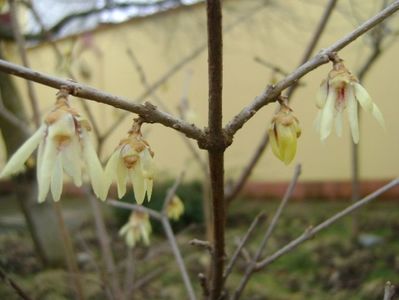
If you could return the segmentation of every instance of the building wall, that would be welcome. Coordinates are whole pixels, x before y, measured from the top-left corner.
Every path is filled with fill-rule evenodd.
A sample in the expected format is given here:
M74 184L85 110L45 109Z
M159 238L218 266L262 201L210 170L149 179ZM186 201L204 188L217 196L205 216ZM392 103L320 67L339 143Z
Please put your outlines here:
M206 41L206 33L204 5L200 4L117 25L106 25L85 37L71 38L57 42L66 54L73 48L72 68L79 79L94 87L135 100L145 89L127 52L130 47L145 71L148 82L153 83L170 68ZM323 0L304 1L290 0L276 2L259 10L260 0L244 1L230 0L224 2L224 21L225 27L253 10L257 13L224 35L224 123L229 120L266 87L272 81L271 70L253 61L256 55L290 72L295 69L323 10ZM315 95L321 81L327 74L331 66L326 64L302 79L304 86L299 89L292 100L292 107L301 124L303 134L299 140L297 156L291 165L286 166L274 157L268 148L251 178L257 181L284 181L290 179L295 163L303 163L302 181L348 180L350 176L350 156L351 150L348 123L345 124L343 138L337 138L334 133L325 143L321 143L313 125L317 110L314 104ZM397 176L399 168L399 124L397 99L399 94L398 76L399 64L397 57L399 43L393 43L376 64L363 83L384 114L387 127L385 132L368 113L362 114L360 147L361 177L365 179L385 179ZM196 123L201 127L205 126L207 119L207 56L205 51L179 71L157 90L154 96L146 99L156 104L153 97L159 98L175 115L177 104L187 88L190 104L197 115ZM189 165L190 176L198 176L199 170L179 134L161 125L145 125L146 136L155 153L160 176L174 176ZM248 160L261 137L267 128L276 104L271 104L264 108L239 131L234 139L234 143L226 152L226 178L234 178ZM326 33L319 44L318 49L326 47L355 28L358 23L346 1L340 3L329 24ZM53 50L48 43L28 50L32 68L47 73L65 77L65 73L56 68L57 62ZM370 51L367 38L360 38L340 53L348 68L355 72L359 69ZM116 109L90 102L92 108L100 125L100 130L105 132L121 112ZM128 129L133 116L129 116L107 141L101 155L105 160ZM55 90L36 84L43 112L49 109L55 98ZM365 19L376 7L362 7L356 18ZM11 46L7 54L11 60L18 62L15 51ZM21 79L16 79L22 90L26 87ZM90 79L82 79L82 71L90 75ZM398 16L392 23L398 23ZM79 56L79 49L85 49ZM80 100L73 100L76 106Z

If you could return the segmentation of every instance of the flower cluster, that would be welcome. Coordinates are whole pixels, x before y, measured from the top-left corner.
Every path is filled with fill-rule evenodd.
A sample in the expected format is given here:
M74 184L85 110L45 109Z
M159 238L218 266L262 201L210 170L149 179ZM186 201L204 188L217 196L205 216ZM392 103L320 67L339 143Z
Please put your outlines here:
M149 219L149 215L146 213L137 211L133 211L130 216L128 222L120 229L119 234L121 236L125 236L126 243L131 248L135 246L137 242L142 241L145 245L149 245L150 240L149 239L150 234L152 230L151 224Z
M330 134L335 120L336 135L342 136L343 111L347 109L348 116L353 142L358 144L359 140L358 109L358 101L363 109L371 113L384 128L384 120L381 112L362 85L360 85L356 77L349 72L343 64L342 60L333 61L333 68L329 73L327 79L322 82L317 97L317 106L320 110L316 119L316 127L320 134L321 140L325 140Z
M105 172L106 176L109 180L108 187L112 181L116 181L117 185L118 195L119 199L124 196L126 192L126 185L128 181L133 185L134 193L137 203L142 204L146 195L149 201L151 197L153 184L154 168L153 158L154 154L149 145L143 138L141 132L141 122L138 120L133 123L132 129L128 133L127 138L121 140L118 146L111 156L107 164Z
M37 163L37 176L39 193L38 198L39 202L44 202L50 189L54 201L59 201L62 192L64 172L69 175L77 186L82 185L82 168L81 161L83 161L90 179L94 192L100 199L105 200L107 192L103 170L93 145L90 140L90 133L91 129L88 121L82 118L69 104L67 91L61 90L57 95L57 100L54 108L45 118L44 122L39 128L12 156L1 173L0 177L4 177L16 174L24 170L24 165L38 146Z
M179 219L184 212L184 205L181 199L176 194L167 204L166 211L168 218L169 218L175 221L179 220Z
M298 119L292 114L292 109L285 103L281 101L279 111L275 115L272 120L269 130L270 143L275 156L286 164L288 164L292 161L295 156L297 147L297 140L301 134L301 130Z

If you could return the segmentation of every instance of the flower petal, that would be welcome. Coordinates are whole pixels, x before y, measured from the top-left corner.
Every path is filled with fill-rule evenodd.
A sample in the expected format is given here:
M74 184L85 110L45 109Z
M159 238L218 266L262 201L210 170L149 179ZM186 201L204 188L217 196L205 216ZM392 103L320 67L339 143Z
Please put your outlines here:
M280 152L282 157L282 161L287 165L292 161L295 156L297 144L296 139L297 141L295 129L290 126L279 125L277 130L279 134L279 138Z
M335 112L336 91L333 89L331 89L328 95L326 103L322 111L321 110L320 121L320 134L321 140L324 140L330 135L333 121Z
M51 178L51 191L54 201L59 201L61 196L63 185L63 176L62 159L62 155L60 152L57 157L55 163Z
M342 136L343 126L343 114L340 110L339 112L337 112L335 119L335 127L337 136L340 137Z
M372 114L374 117L383 128L385 129L385 122L382 114L380 110L376 104L374 103L373 102L373 107Z
M126 191L126 183L128 175L128 171L122 160L119 158L119 154L118 157L116 168L116 175L117 183L118 197L119 199L123 197L125 195Z
M108 190L106 188L107 186L103 169L97 155L93 145L90 140L90 138L86 130L82 130L83 154L86 165L87 172L88 172L93 190L97 197L104 201L106 199Z
M360 84L356 82L353 82L352 85L354 89L354 93L356 98L359 102L363 109L369 112L372 112L373 110L373 102L370 96L365 88Z
M133 169L129 170L129 175L133 184L134 194L136 201L138 204L142 204L144 200L145 196L146 189L145 188L145 183L144 178L139 165L136 165ZM140 161L136 162L139 163L139 162Z
M145 184L147 196L147 200L150 201L151 199L153 188L153 179L145 179Z
M62 164L65 171L72 179L76 186L81 186L82 182L81 158L81 146L78 138L75 134L71 140L70 144L63 149L62 153Z
M353 94L353 93L352 89L348 89L347 101L347 105L348 113L349 123L351 130L353 142L356 144L359 142L359 134L358 115L357 102Z
M316 98L316 106L320 109L322 109L324 106L326 102L328 95L328 82L327 80L323 80L317 93Z
M47 138L44 147L43 154L41 160L41 164L39 172L38 181L38 202L41 203L45 201L47 195L50 188L50 182L53 172L57 154L58 152L57 147L55 143L51 138Z
M108 190L110 186L116 177L117 175L117 168L119 156L119 149L117 149L117 150L113 152L108 160L108 161L105 168L105 179L107 183L107 188Z
M272 128L276 125L274 125L270 130L269 128L269 134L270 142L272 149L272 151L277 158L281 160L283 160L280 151L279 142L279 138L277 135L277 131Z
M31 155L45 135L46 127L45 125L42 125L17 151L13 154L8 162L0 174L0 179L20 172L24 170L24 163Z

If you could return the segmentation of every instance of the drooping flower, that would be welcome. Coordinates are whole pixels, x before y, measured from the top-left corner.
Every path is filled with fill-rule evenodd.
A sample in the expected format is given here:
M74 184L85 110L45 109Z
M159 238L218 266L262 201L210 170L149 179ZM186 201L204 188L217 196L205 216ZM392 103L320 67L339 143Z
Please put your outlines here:
M292 110L286 103L281 103L279 111L275 115L272 120L271 125L269 129L269 134L272 150L276 157L283 161L287 165L292 161L295 156L297 147L297 139L301 136L301 131L298 119L292 114Z
M176 221L179 220L179 219L184 212L184 205L181 199L176 194L167 204L166 211L168 218L169 218Z
M75 185L80 186L82 183L82 167L81 160L83 159L88 174L94 191L97 196L103 200L106 198L105 182L104 173L94 148L90 140L89 132L91 131L88 121L84 119L69 105L68 94L65 90L61 90L57 95L57 100L54 108L45 118L44 122L34 134L15 152L6 165L0 175L0 177L4 177L16 174L24 170L24 165L38 146L37 163L37 172L38 188L39 192L38 199L40 203L44 201L50 189L54 201L58 201L61 195L63 186L63 175L64 171L71 177Z
M353 142L357 144L359 140L358 109L358 101L363 109L371 113L382 127L385 127L384 120L381 112L377 105L372 101L370 95L358 81L356 77L348 71L341 60L333 62L333 68L329 73L327 79L323 80L318 93L316 106L320 109L315 122L317 131L319 131L321 140L325 140L330 135L335 118L335 126L337 135L342 136L343 111L347 109L348 116Z
M115 180L117 184L118 196L120 198L124 196L126 192L126 185L129 181L133 186L135 198L138 204L143 203L145 197L147 194L147 199L150 200L153 186L154 166L153 159L154 154L149 145L143 138L141 132L141 121L136 120L128 133L128 137L121 140L117 148L110 157L106 167L106 175L109 181L108 186Z
M120 229L119 234L121 236L125 236L126 243L131 248L135 246L137 242L141 241L148 246L150 242L149 237L151 233L152 229L148 214L143 212L133 211L130 216L128 222Z

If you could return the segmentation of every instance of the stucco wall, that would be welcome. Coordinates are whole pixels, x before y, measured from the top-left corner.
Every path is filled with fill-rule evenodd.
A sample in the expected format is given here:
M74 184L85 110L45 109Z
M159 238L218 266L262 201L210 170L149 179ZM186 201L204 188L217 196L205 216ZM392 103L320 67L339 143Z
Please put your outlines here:
M145 90L135 69L126 52L129 47L133 50L145 71L148 81L152 83L171 67L178 62L206 40L205 14L203 4L188 8L179 9L143 19L133 20L124 24L104 26L91 34L92 42L96 50L89 49L73 61L73 69L77 74L83 63L92 76L86 83L106 91L134 99ZM259 10L251 18L225 35L224 42L224 122L228 121L247 103L262 91L271 80L271 71L253 60L254 56L258 56L291 72L299 61L305 47L322 12L322 0L307 1L285 0ZM325 143L321 143L313 125L317 110L314 104L315 95L321 81L330 69L330 65L325 65L305 77L303 81L305 85L297 91L292 102L292 107L300 121L303 133L299 141L298 152L295 161L288 167L273 157L268 149L252 175L255 180L273 181L288 180L297 161L303 164L302 180L345 180L350 178L350 138L347 123L344 127L344 136L339 139L333 134ZM387 127L385 132L369 114L363 113L361 120L362 131L360 143L361 176L365 179L383 179L397 176L399 168L399 132L398 103L399 87L398 83L399 63L397 56L399 45L397 42L389 48L375 65L363 84L378 104L384 115ZM188 93L190 103L197 114L199 127L205 126L207 118L207 56L205 52L188 64L157 91L156 95L174 112L185 85L188 69L192 72ZM199 171L178 134L162 125L148 125L148 140L156 154L156 160L160 174L177 175L183 168L189 166L191 176L197 176ZM239 131L234 140L235 144L226 151L226 177L235 177L246 162L266 129L276 105L272 104L264 108ZM326 47L353 29L358 21L353 16L347 2L342 2L330 21L325 35L319 44L318 49ZM48 44L29 49L29 57L33 68L48 73L66 76L57 72L54 52ZM370 50L366 38L361 38L340 53L348 68L355 72L359 69ZM223 22L227 25L257 7L262 1L255 0L249 1L230 0L224 2L225 14ZM115 109L90 102L103 131L107 130L119 112ZM130 116L106 143L102 156L106 158L129 127ZM36 85L40 98L42 111L46 111L54 100L55 90ZM72 38L58 42L65 53L71 48ZM366 18L373 8L362 8L361 17ZM18 62L14 51L10 47L8 54L11 59ZM83 41L79 39L74 48L75 53ZM26 89L22 80L17 79L21 89Z

